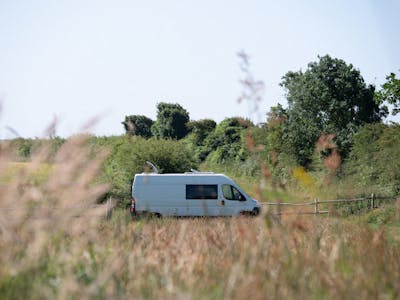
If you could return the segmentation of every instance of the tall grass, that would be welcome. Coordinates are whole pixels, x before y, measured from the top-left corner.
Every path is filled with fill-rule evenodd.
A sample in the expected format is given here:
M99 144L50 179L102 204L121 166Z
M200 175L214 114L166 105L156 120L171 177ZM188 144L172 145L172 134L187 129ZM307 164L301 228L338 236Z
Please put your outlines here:
M146 220L132 223L125 221L122 215L100 227L96 237L79 236L75 239L58 239L50 236L44 252L29 264L35 267L28 267L2 281L2 295L23 298L28 290L29 297L92 298L132 298L223 299L241 299L249 297L253 299L275 298L298 299L356 299L380 298L397 299L400 293L399 274L399 246L388 241L384 230L374 231L363 226L323 219L309 220L301 219L287 220L280 226L266 227L263 218L253 219L240 218L234 219L184 219Z
M92 159L86 146L87 135L78 135L71 138L60 148L55 156L51 153L51 148L47 145L43 145L32 154L30 162L16 168L13 164L13 151L8 142L1 142L0 147L0 232L0 298L24 298L28 296L32 298L53 297L59 290L59 282L61 274L64 279L69 280L67 274L74 273L70 268L69 262L80 248L86 247L90 240L97 237L98 233L99 215L103 215L102 208L86 208L108 190L108 186L95 184L94 180L100 169L106 153L98 153L96 158Z
M241 299L249 297L257 299L274 298L308 299L333 298L371 298L382 297L395 298L399 296L400 289L398 268L400 264L397 258L400 253L399 246L388 242L384 231L373 231L363 226L323 219L295 219L285 220L281 226L267 227L264 218L250 219L224 219L152 220L148 222L134 224L124 229L118 243L112 242L114 251L107 261L114 265L115 275L108 281L106 293L108 297L120 293L123 299L128 294L143 298L226 298ZM121 224L115 224L105 230L113 232ZM101 269L105 270L113 267L105 263ZM120 279L124 279L122 285Z
M1 185L0 244L0 298L5 299L66 299L138 299L164 298L189 299L241 299L245 298L326 299L382 298L395 299L400 296L400 255L399 234L382 227L371 229L366 223L327 218L285 218L278 224L266 214L256 218L172 219L143 219L132 222L126 211L118 210L109 222L101 216L105 213L89 206L109 187L94 183L105 155L100 153L93 159L85 146L86 136L76 136L65 143L56 155L51 167L40 181L32 180L31 173L40 168L43 161L49 161L46 147L34 154L31 163ZM10 158L6 144L1 144L1 175L8 169Z

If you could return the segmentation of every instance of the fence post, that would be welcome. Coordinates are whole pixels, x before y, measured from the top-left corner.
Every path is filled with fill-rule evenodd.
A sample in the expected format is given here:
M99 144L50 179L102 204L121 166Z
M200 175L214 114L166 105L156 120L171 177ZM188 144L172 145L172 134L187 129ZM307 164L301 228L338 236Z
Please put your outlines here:
M276 208L276 212L277 218L280 222L281 218L281 201L279 198L276 203L277 203Z
M375 202L374 204L375 201L374 202L375 199L375 195L373 192L371 195L371 209L374 209L375 205Z
M318 208L318 199L316 198L314 198L314 214L317 215L319 213Z
M107 202L107 206L106 217L108 220L111 219L112 215L113 206L114 206L113 204L112 197L110 197Z

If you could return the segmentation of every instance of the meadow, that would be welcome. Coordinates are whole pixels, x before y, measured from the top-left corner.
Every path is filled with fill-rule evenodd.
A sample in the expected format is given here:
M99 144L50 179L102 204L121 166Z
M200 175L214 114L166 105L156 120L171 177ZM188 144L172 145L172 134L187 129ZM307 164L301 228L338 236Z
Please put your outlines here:
M400 297L400 202L391 201L374 210L348 216L283 216L280 220L265 209L257 218L242 217L234 218L133 219L124 208L116 208L111 219L106 219L103 206L91 207L111 188L110 184L99 179L109 153L106 148L93 154L93 148L87 148L89 136L79 135L67 140L54 152L48 144L41 145L31 156L28 164L15 164L15 154L8 143L1 143L0 170L1 177L0 198L0 299L153 299L241 299L245 298L260 299L396 299ZM250 194L261 195L262 200L275 200L270 197L293 198L294 190L279 189L260 183L254 178L246 184L242 177L237 179ZM304 196L305 192L298 187L298 194Z

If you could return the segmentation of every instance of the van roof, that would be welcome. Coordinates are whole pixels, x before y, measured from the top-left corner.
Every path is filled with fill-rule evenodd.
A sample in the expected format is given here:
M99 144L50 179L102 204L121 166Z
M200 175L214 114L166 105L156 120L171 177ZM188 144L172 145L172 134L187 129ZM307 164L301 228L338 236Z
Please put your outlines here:
M143 173L137 174L135 175L135 179L137 178L141 178L145 180L147 179L145 178L155 178L153 179L159 178L156 180L164 180L160 178L163 178L168 181L168 178L180 178L184 179L185 177L186 179L193 178L191 179L197 178L201 178L205 180L207 179L205 178L212 179L220 179L224 178L224 179L229 181L233 181L232 179L227 176L223 174L218 174L207 172L200 172L196 173L189 172L185 173L166 173L162 174L154 173Z
M139 173L134 176L216 176L221 177L219 176L228 177L224 174L222 174L210 172L187 172L183 173L161 173L163 174L155 173Z

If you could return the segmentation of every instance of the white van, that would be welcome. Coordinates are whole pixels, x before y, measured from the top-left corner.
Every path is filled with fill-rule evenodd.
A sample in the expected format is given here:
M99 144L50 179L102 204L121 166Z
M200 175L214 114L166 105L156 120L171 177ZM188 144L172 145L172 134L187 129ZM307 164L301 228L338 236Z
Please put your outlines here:
M250 197L230 178L222 174L196 172L177 174L162 174L144 173L135 175L132 187L132 193L131 214L138 215L145 213L162 217L167 216L236 216L241 214L258 215L261 207L259 202Z

